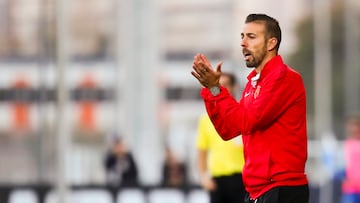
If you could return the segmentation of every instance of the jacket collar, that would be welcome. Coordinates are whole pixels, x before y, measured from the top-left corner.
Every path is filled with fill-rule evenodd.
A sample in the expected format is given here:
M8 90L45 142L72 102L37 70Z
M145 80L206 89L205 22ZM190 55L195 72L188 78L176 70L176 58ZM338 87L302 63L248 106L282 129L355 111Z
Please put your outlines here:
M271 70L275 69L280 66L279 65L283 64L283 61L281 56L279 55L277 55L272 58L265 64L263 69L260 71L259 76L260 76L258 80L262 78L268 74ZM248 81L251 81L252 78L256 77L257 73L254 68L254 70L250 72L250 73L247 77Z

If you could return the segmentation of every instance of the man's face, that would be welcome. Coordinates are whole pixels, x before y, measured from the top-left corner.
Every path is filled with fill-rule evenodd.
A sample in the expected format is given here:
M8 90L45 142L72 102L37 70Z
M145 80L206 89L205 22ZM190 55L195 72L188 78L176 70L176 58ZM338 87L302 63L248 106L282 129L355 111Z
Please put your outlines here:
M263 61L267 53L267 49L265 24L261 22L251 22L245 24L243 31L241 35L242 40L241 45L243 48L243 53L247 68L248 67L255 67L255 68L262 64Z

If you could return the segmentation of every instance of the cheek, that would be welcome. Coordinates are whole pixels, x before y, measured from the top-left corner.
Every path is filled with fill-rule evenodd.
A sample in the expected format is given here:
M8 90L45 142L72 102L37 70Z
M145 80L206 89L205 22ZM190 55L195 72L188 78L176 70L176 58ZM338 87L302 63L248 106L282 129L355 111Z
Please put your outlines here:
M262 50L263 48L264 50L264 43L259 40L258 41L254 41L254 42L251 47L252 47L252 49L256 52L258 52Z

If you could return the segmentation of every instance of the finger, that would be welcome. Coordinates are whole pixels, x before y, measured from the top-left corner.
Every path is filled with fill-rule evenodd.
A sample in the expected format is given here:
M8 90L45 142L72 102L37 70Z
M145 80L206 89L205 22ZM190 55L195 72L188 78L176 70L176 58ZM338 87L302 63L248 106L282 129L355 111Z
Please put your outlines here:
M211 64L207 57L203 54L201 54L200 57L201 59L206 65L207 66L210 68L211 68Z
M219 72L221 72L221 68L223 63L221 60L217 65L216 71Z
M200 54L199 56L202 60L207 61L209 61L205 55L204 54Z
M193 68L200 76L204 76L208 71L208 68L203 64L205 63L202 62L198 63L197 64L195 63L193 64Z
M202 64L201 66L202 61L200 60L194 60L193 65L194 65L198 68L201 68Z
M210 62L204 54L200 54L199 59L200 57L201 62L209 69L211 69L211 63Z
M199 53L194 56L194 61L200 61L201 60L200 56L201 56Z
M197 64L193 64L193 72L197 74L200 79L203 80L206 76L207 71L205 67L204 69L204 66L200 64L196 65Z
M207 74L205 73L208 72L212 69L208 67L204 62L200 62L199 64L201 73L203 74Z
M193 71L191 73L199 82L202 86L207 87L206 82L204 82L200 75Z
M203 74L204 71L202 69L204 68L199 64L194 63L193 65L193 69L199 76Z
M195 72L196 71L191 71L191 74L198 80L200 80L200 75Z

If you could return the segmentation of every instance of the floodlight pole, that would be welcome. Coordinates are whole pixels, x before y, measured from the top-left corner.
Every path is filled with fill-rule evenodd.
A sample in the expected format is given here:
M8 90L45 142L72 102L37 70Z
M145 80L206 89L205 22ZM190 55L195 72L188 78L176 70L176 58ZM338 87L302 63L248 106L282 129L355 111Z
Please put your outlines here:
M70 145L70 136L67 123L68 118L67 117L66 109L68 98L68 89L66 83L67 54L67 35L68 25L66 9L67 9L67 0L56 0L56 25L57 41L56 45L57 50L56 55L57 75L57 118L56 120L57 128L57 182L56 186L58 201L60 203L67 203L67 195L69 187L67 181L66 165L67 161L67 155L69 151Z
M314 80L315 116L314 114L315 136L317 139L322 140L327 135L332 135L332 95L331 88L332 84L331 51L331 4L330 0L314 0L314 61L315 73ZM332 185L327 177L320 185L320 203L332 203Z
M344 82L345 102L345 113L348 114L355 111L360 111L360 92L359 90L360 86L360 82L359 78L360 74L360 58L359 60L360 50L359 46L360 44L360 32L359 17L358 13L360 5L357 0L345 0L344 12L345 28L344 40L345 44L345 53L344 76Z

